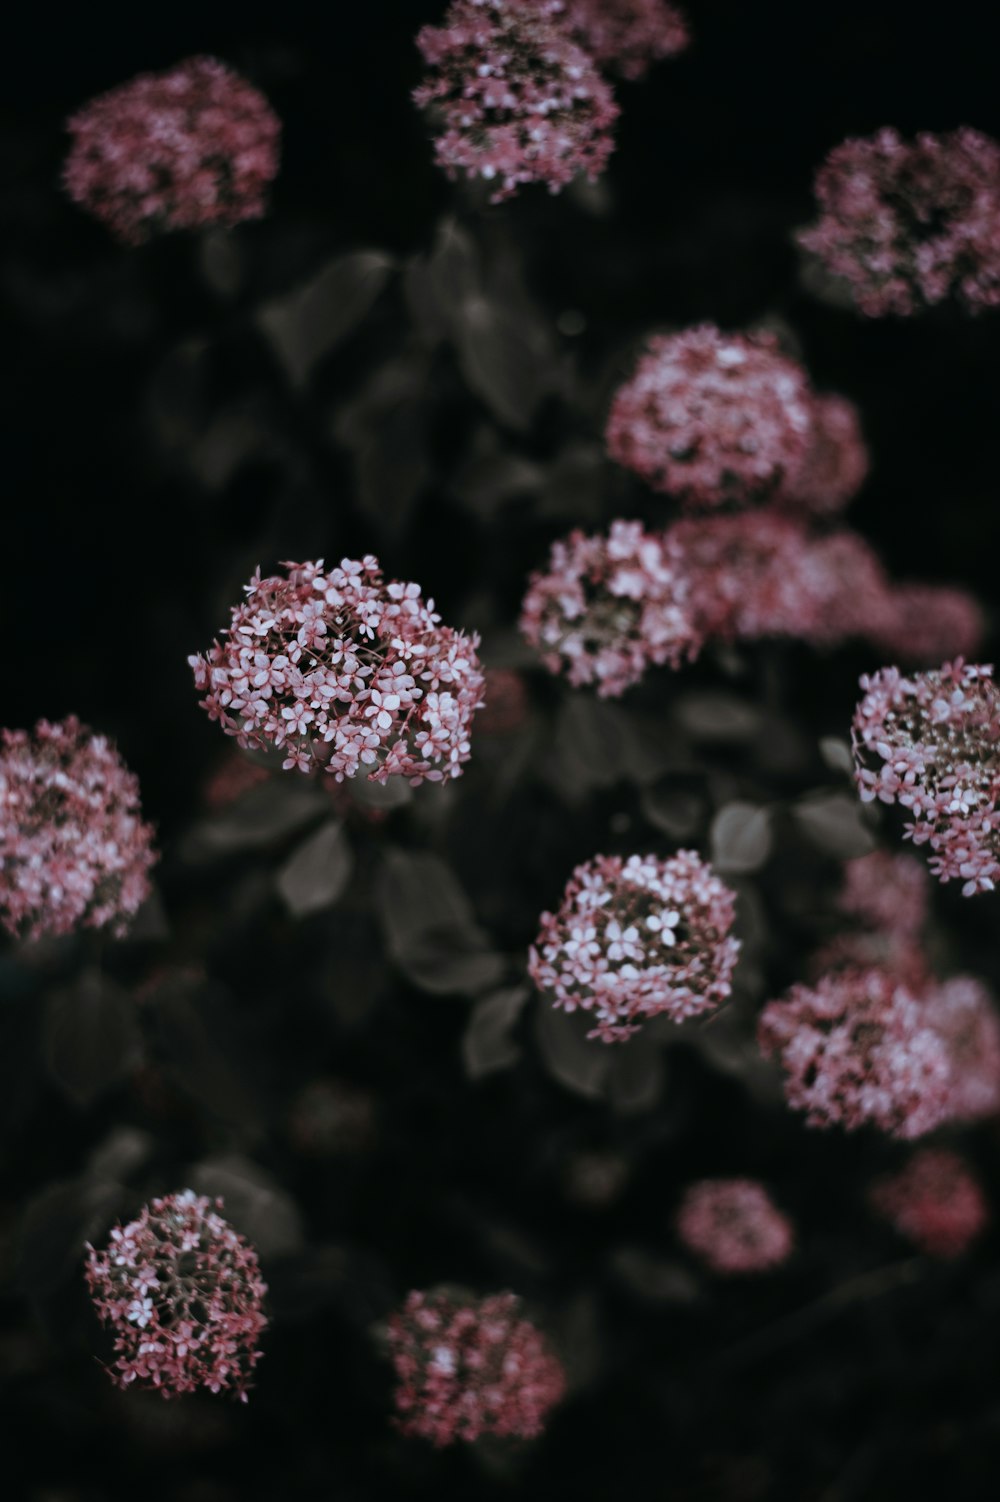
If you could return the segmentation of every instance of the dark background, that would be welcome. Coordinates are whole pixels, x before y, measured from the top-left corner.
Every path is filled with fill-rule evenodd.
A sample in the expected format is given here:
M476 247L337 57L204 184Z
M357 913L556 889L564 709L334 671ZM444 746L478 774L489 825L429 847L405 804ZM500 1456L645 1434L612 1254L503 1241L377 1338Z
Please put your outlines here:
M266 838L217 835L206 857L204 783L228 749L197 707L185 658L211 641L256 563L376 551L390 574L419 580L450 622L483 631L487 665L527 664L513 630L526 575L570 526L665 512L599 456L606 399L646 332L709 318L729 327L770 320L794 342L819 388L842 390L861 407L874 472L850 516L896 575L963 582L993 609L997 548L995 449L1000 319L940 315L879 324L819 301L804 287L791 233L809 218L811 172L836 141L892 123L905 132L970 125L1000 137L994 42L978 5L951 6L921 22L910 5L690 3L694 48L617 93L623 110L609 174L599 188L551 198L541 189L483 213L439 173L409 94L421 75L412 34L442 6L184 7L117 15L34 11L7 40L0 146L0 277L6 365L5 725L75 714L116 736L159 832L158 910L130 942L104 952L106 983L134 996L141 1024L84 1078L53 1065L51 1001L94 960L82 943L2 955L2 1243L5 1466L15 1497L169 1499L610 1496L625 1490L709 1502L991 1495L1000 1445L998 1235L954 1267L915 1262L864 1207L868 1178L906 1155L880 1139L806 1132L753 1061L752 1011L805 969L810 948L829 934L838 858L866 844L804 842L790 810L806 792L847 787L817 752L820 736L846 736L864 651L754 650L650 681L607 716L531 670L532 714L519 731L485 738L450 796L425 789L382 824L347 817L354 869L336 907L301 919L277 898L273 879L302 834L279 818ZM386 956L393 927L386 852L434 852L472 901L482 929L444 944L443 973L465 947L502 956L503 983L517 984L540 909L554 903L572 864L600 850L705 848L712 812L736 797L775 805L775 853L741 890L746 959L730 1042L715 1050L698 1037L642 1056L640 1082L589 1082L537 1034L531 1003L516 1024L519 1061L476 1080L462 1066L471 990ZM81 1241L201 1171L262 1246L274 1321L249 1407L116 1394L93 1358L103 1352L78 1275ZM199 51L224 58L262 87L284 123L283 162L268 218L219 241L181 238L125 251L60 194L65 117L96 92ZM521 1291L564 1352L574 1388L543 1441L524 1450L436 1455L388 1428L389 1379L368 1330L409 1288L444 1281ZM800 1225L800 1254L783 1274L729 1286L704 1276L677 1251L669 1220L685 1182L728 1172L761 1175ZM393 267L371 309L348 264L343 286L359 315L296 386L257 313L356 250L384 251ZM304 1083L328 1075L365 1092L377 1124L360 1146L325 1157L296 1148L287 1114ZM940 966L998 978L994 901L936 891L933 945ZM450 215L453 255L436 261L442 282L486 300L494 334L472 350L459 321L434 338L432 308L405 267L430 253ZM581 1151L609 1155L628 1176L603 1208L573 1199L573 1165ZM996 1194L1000 1140L992 1124L960 1139ZM534 476L495 496L482 454ZM683 793L692 818L661 812ZM523 411L508 393L538 385Z

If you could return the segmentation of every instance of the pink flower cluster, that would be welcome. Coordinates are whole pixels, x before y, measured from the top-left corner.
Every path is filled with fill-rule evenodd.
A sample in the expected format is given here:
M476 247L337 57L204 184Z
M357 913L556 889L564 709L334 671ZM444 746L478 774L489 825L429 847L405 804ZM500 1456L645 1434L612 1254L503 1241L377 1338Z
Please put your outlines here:
M735 912L735 896L694 851L682 850L665 861L652 856L597 856L575 869L556 912L541 915L539 934L529 953L529 973L540 991L557 1007L572 1013L578 1008L593 1014L597 1025L588 1036L609 1043L628 1040L644 1022L663 1014L677 1023L714 1009L729 996L740 943L731 934Z
M413 97L418 106L429 110L441 129L434 143L438 162L452 178L459 172L495 184L492 201L498 202L514 194L523 183L545 182L553 193L562 190L579 172L594 180L603 170L613 148L611 129L619 113L610 88L591 60L549 13L546 4L525 4L523 0L453 0L441 27L424 27L415 39L430 72Z
M930 870L943 882L960 879L964 896L993 889L1000 872L1000 703L990 667L965 665L961 658L938 669L905 677L895 668L885 668L860 680L864 694L856 709L852 730L858 784L862 800L900 804L912 817L904 832L915 844L931 846Z
M917 1152L899 1173L882 1177L874 1183L869 1194L872 1207L891 1224L900 1235L931 1256L945 1258L959 1257L981 1233L989 1221L989 1210L981 1185L960 1156L950 1150L925 1148Z
M869 1122L893 1137L919 1138L946 1122L993 1113L1000 1098L1000 1026L987 997L976 982L962 978L923 990L911 987L883 969L854 967L822 977L814 986L794 985L784 999L768 1003L759 1018L758 1038L763 1054L779 1059L785 1075L785 1095L791 1108L805 1112L809 1126L842 1125L849 1132ZM982 1060L972 1059L973 1039L986 1045Z
M106 224L115 236L127 244L138 244L158 232L234 224L264 215L267 190L278 171L280 123L263 96L235 72L212 57L194 57L163 73L142 75L92 100L67 123L73 142L65 168L65 185L70 198Z
M602 67L632 81L642 78L654 62L674 57L686 49L691 40L686 18L681 10L667 0L556 0L558 10L575 41Z
M678 567L678 551L670 540L645 533L639 523L617 520L606 535L587 536L578 530L553 545L547 572L532 575L522 609L520 628L551 673L564 673L573 686L596 684L600 697L617 697L641 678L650 665L669 663L674 667L695 656L700 644L688 606L688 582Z
M971 313L1000 304L1000 143L968 127L943 135L923 133L908 142L894 129L885 127L870 138L846 140L832 150L817 175L815 189L820 214L815 224L799 234L800 245L817 257L827 272L847 284L860 311L871 317L906 316L953 296Z
M478 640L444 626L415 583L385 582L377 560L370 555L324 572L323 562L284 565L288 575L261 579L259 570L246 588L247 601L233 609L231 625L206 653L189 657L205 711L246 748L277 747L285 752L284 767L309 772L324 766L339 782L366 770L370 780L384 783L392 775L406 776L413 785L457 777L469 756L469 727L481 700L483 677L476 651Z
M267 1322L261 1310L267 1286L261 1281L256 1251L212 1208L212 1202L187 1190L151 1201L134 1221L112 1230L109 1246L101 1252L88 1245L86 1279L99 1316L113 1331L117 1358L109 1371L117 1386L157 1389L167 1398L204 1387L213 1392L230 1389L245 1403L254 1367L261 1358L257 1345Z
M985 623L982 611L973 597L965 589L918 583L904 583L889 586L884 612L884 620L872 634L873 643L883 655L883 660L920 667L960 657L967 659L979 651L985 634Z
M474 1442L483 1437L532 1439L542 1432L550 1410L561 1400L566 1385L562 1367L535 1326L522 1316L520 1301L510 1292L481 1297L443 1291L413 1291L388 1323L387 1338L398 1384L396 1391L397 1425L403 1434L427 1440L438 1448L460 1441Z
M870 463L857 408L852 402L838 394L817 394L813 401L809 450L791 495L782 498L812 513L826 515L840 510L859 492L867 477Z
M924 864L910 855L878 851L848 862L844 868L845 882L835 905L851 925L824 944L814 957L810 968L813 974L822 975L838 970L877 968L892 974L913 991L923 991L931 974L922 934L929 917L929 879Z
M4 730L0 735L0 923L11 934L29 939L71 932L78 927L104 928L120 935L150 892L148 873L157 858L152 847L153 829L140 818L138 782L106 737L95 734L72 716L60 723L38 722L33 732Z
M795 1238L792 1224L775 1205L764 1185L753 1179L736 1178L702 1181L689 1187L683 1197L676 1219L678 1235L685 1246L716 1273L727 1275L762 1272L785 1263L792 1252Z

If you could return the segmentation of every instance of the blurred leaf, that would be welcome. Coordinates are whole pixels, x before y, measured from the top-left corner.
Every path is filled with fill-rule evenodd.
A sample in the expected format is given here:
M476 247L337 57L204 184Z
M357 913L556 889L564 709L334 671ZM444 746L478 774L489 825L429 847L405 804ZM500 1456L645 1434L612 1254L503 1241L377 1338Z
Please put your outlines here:
M529 427L543 398L552 387L553 381L547 358L550 352L543 324L504 301L477 294L465 297L453 332L460 366L469 387L484 400L500 421L521 432Z
M562 449L544 472L544 482L538 497L537 514L539 518L566 518L577 524L596 521L603 513L608 488L606 455L599 445L577 439Z
M502 990L479 1000L474 1007L462 1041L462 1052L466 1071L470 1078L475 1079L510 1066L520 1057L521 1049L510 1035L531 992L526 985Z
M592 1098L601 1097L604 1093L614 1061L615 1045L607 1045L596 1039L588 1040L586 1034L593 1028L593 1018L582 1010L570 1014L554 1006L548 998L540 996L536 1016L536 1034L543 1059L551 1076L572 1092Z
M558 793L572 801L578 801L595 789L608 787L623 779L632 781L641 786L654 782L669 764L672 752L669 739L657 724L649 724L631 715L620 706L609 704L581 690L565 696L559 708L554 735L549 750L542 763L542 773Z
M379 368L351 403L341 408L334 418L333 431L337 440L352 451L355 466L356 496L360 511L382 531L395 537L406 524L417 499L431 477L432 468L427 445L428 425L426 398L430 385L430 364L425 352L414 350L392 358Z
M423 337L431 343L450 337L456 308L479 290L482 274L479 253L471 236L448 217L440 225L430 257L415 257L407 263L403 277L404 293L410 310Z
M149 996L143 1010L149 1040L157 1062L165 1075L185 1093L214 1115L239 1127L260 1129L260 1113L255 1100L227 1057L229 1051L213 1038L199 1009L207 995L207 985L182 975L170 977Z
M706 690L686 693L675 701L675 712L680 723L691 735L704 742L732 742L753 739L760 727L760 713L754 706L733 695L718 691Z
M653 826L674 839L682 839L694 834L701 822L705 808L704 799L695 792L666 780L651 787L644 788L641 797L641 810L644 816Z
M471 450L460 466L452 482L452 492L468 509L483 519L491 519L504 503L539 488L543 473L541 467L519 455L504 450L494 430L486 428L479 430Z
M294 386L303 385L317 364L363 320L385 285L394 264L393 259L382 251L355 251L332 261L311 281L298 289L263 306L257 311L257 321L270 341Z
M108 1180L123 1181L151 1156L155 1143L149 1133L130 1126L119 1126L114 1128L102 1142L91 1154L88 1160L88 1169L96 1177Z
M331 820L308 837L295 851L276 876L277 889L293 916L301 918L334 904L342 894L350 878L353 867L353 854L340 821Z
M614 1272L626 1287L645 1301L661 1304L690 1304L699 1297L698 1282L682 1264L658 1258L638 1247L623 1247L614 1254L612 1265Z
M297 774L287 773L251 789L226 808L196 824L182 840L181 851L183 858L193 864L224 858L233 854L267 848L331 810L329 801L320 788Z
M158 887L153 883L149 895L129 924L127 938L129 942L157 943L170 937L170 926Z
M198 1193L223 1200L222 1216L247 1238L264 1259L284 1255L299 1250L303 1241L301 1217L293 1200L266 1171L242 1155L231 1153L207 1159L190 1171L186 1181Z
M840 771L852 776L854 772L854 762L850 746L845 740L833 737L821 738L819 748L824 761L833 770Z
M123 989L98 970L88 970L81 975L76 985L51 996L46 1013L44 1047L49 1071L56 1084L79 1105L88 1105L124 1075L134 1061L139 1049L140 1033L134 1001Z
M376 905L390 956L413 984L433 994L477 993L499 983L506 966L502 956L492 951L487 934L479 927L472 906L449 867L433 854L391 848L386 851L376 885Z
M713 820L710 831L710 863L720 872L744 873L759 869L767 861L772 845L769 810L744 801L734 801L719 811Z
M863 821L861 807L857 799L848 794L819 792L799 801L792 810L797 823L812 843L827 854L839 860L845 860L869 853L875 848L876 842L870 830Z
M31 1297L43 1298L68 1279L82 1262L87 1242L96 1239L118 1212L124 1198L121 1186L116 1183L84 1176L73 1180L48 1186L28 1204L20 1224L16 1265L18 1285Z
M609 1075L607 1092L611 1105L624 1115L648 1110L657 1104L661 1096L665 1077L665 1067L660 1049L645 1038L632 1038L625 1044L615 1049L615 1055Z

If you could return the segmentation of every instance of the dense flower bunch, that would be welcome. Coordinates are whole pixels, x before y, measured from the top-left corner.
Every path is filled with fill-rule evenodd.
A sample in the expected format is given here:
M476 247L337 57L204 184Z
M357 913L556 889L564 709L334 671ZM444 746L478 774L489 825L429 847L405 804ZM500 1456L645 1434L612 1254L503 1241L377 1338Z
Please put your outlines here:
M483 1437L530 1439L541 1434L550 1410L562 1399L566 1384L562 1367L535 1326L522 1316L520 1300L508 1292L480 1298L443 1291L411 1291L401 1309L391 1316L387 1328L388 1344L398 1383L395 1396L398 1428L407 1436L422 1438L441 1448L457 1441L474 1442Z
M593 180L601 174L613 149L611 130L619 112L611 91L590 58L548 12L546 4L526 4L521 0L453 0L442 26L422 28L416 41L430 72L413 96L419 107L432 110L441 127L435 143L437 161L452 178L460 171L495 184L493 203L509 197L524 183L543 182L556 193L581 172Z
M965 896L993 888L1000 871L1000 818L996 809L1000 790L1000 705L990 666L971 666L959 659L938 669L905 677L894 667L860 678L864 694L856 709L852 732L858 784L862 800L901 804L912 816L905 833L916 845L929 844L932 853L930 868L942 882L959 879Z
M908 583L890 586L884 613L884 621L872 639L884 655L883 660L921 667L960 657L967 659L979 652L985 633L985 623L981 609L973 597L963 589L929 584Z
M771 333L725 334L712 324L703 324L672 335L652 337L631 378L615 392L605 434L610 457L639 476L655 490L666 493L693 507L714 507L772 496L783 488L793 490L809 458L812 439L814 398L803 368L783 353Z
M645 1022L662 1014L678 1022L714 1009L728 997L740 943L732 935L735 895L693 851L681 850L665 861L652 856L597 856L575 869L556 913L542 913L540 931L529 956L529 971L536 985L556 1006L573 1013L578 1007L593 1014L597 1025L588 1036L609 1043L627 1040Z
M557 0L557 5L571 34L598 65L632 81L642 78L653 63L676 56L690 44L690 34L685 16L670 0Z
M11 934L29 939L67 933L79 927L104 928L120 935L150 892L148 873L157 858L152 847L153 829L140 818L138 782L107 738L93 733L73 716L58 724L39 720L34 732L5 730L0 733L0 923Z
M968 127L943 135L923 133L908 142L894 129L885 127L870 138L847 140L834 148L817 174L815 189L819 210L818 222L798 235L801 245L816 256L827 272L848 284L858 308L867 316L910 315L953 295L971 313L1000 304L1000 143Z
M188 1190L151 1201L136 1220L112 1230L109 1246L101 1252L88 1245L86 1280L101 1320L113 1330L117 1358L109 1372L117 1385L159 1389L166 1398L205 1387L212 1391L231 1390L245 1402L254 1367L261 1358L257 1345L267 1322L261 1310L267 1286L261 1281L256 1251L218 1214L208 1199Z
M695 656L700 644L688 607L688 581L678 566L678 551L672 541L645 533L638 522L614 521L607 535L586 536L578 530L553 545L547 572L533 574L523 603L520 627L527 640L540 652L548 671L564 674L574 686L595 684L601 697L617 697L640 679L651 664L678 666L683 659Z
M715 1272L726 1275L761 1272L782 1264L788 1259L794 1244L793 1226L774 1204L764 1185L752 1179L735 1178L724 1180L709 1180L692 1185L685 1193L676 1218L678 1235L685 1246Z
M246 588L247 601L232 611L232 624L207 653L189 657L205 711L245 748L275 747L285 751L284 767L308 772L323 766L340 781L366 770L371 780L385 782L392 774L405 776L414 784L457 777L469 756L469 726L481 699L483 677L476 652L478 640L444 626L415 583L385 582L377 560L370 555L324 572L322 562L284 565L289 574L261 579L259 570Z
M805 461L793 484L780 499L819 515L826 515L840 510L857 494L867 477L870 463L857 409L848 399L836 394L816 395L813 403L810 445Z
M67 123L74 141L65 167L65 185L70 197L100 220L123 242L137 245L157 232L231 225L264 215L267 190L278 171L280 123L263 96L244 79L216 59L196 56L163 73L142 75L92 100Z
M843 528L809 540L801 569L800 582L810 602L801 635L815 644L831 646L850 638L877 636L884 628L887 615L890 585L882 564L867 541L859 533Z
M873 1184L870 1193L871 1206L891 1224L898 1233L923 1251L934 1257L949 1258L960 1256L984 1229L989 1219L989 1211L981 1185L960 1156L950 1150L926 1148L916 1152L900 1172L882 1177Z

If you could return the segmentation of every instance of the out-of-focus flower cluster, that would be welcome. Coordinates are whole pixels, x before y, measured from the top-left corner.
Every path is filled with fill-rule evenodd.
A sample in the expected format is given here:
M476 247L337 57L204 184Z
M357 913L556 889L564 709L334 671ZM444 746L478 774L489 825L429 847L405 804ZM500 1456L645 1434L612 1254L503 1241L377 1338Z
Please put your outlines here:
M949 1258L959 1257L981 1233L989 1221L989 1210L981 1185L959 1154L946 1149L925 1148L915 1153L902 1170L895 1174L883 1176L872 1185L869 1196L872 1207L902 1236L921 1250L934 1257Z
M1000 305L1000 143L967 127L942 135L923 133L908 142L893 128L885 128L868 138L846 140L832 150L817 175L815 189L820 214L815 224L800 233L799 243L817 258L827 272L847 284L859 310L870 317L907 316L952 296L971 313Z
M1000 817L996 808L1000 791L1000 705L990 666L967 665L960 658L936 670L905 676L892 667L860 679L864 694L857 707L852 730L858 784L862 800L899 804L912 816L905 833L917 845L930 845L930 869L941 881L960 880L964 896L993 888L1000 873Z
M712 1010L728 997L740 942L731 935L735 911L735 896L695 852L683 849L665 861L652 856L597 856L575 869L556 912L542 914L539 934L529 954L529 971L537 987L554 1006L572 1012L579 1008L592 1014L597 1025L588 1036L609 1043L628 1040L644 1022L663 1014L677 1023Z
M247 601L233 610L232 623L207 653L189 657L206 712L246 748L277 747L285 752L284 767L308 772L323 767L340 781L366 770L371 780L384 782L392 775L406 776L412 784L457 778L469 756L469 727L481 699L483 678L476 651L478 640L444 626L415 583L385 582L376 558L369 556L323 572L323 562L284 565L289 574L261 579L259 570L246 588Z
M979 650L986 631L983 612L973 597L965 590L947 586L916 583L890 584L882 622L870 633L873 644L883 655L883 660L910 666L921 667L960 657L967 659Z
M262 1357L257 1345L267 1322L261 1310L267 1286L261 1281L256 1251L216 1212L223 1205L187 1190L158 1199L145 1206L136 1220L112 1230L108 1247L101 1252L88 1245L86 1280L100 1318L113 1331L116 1359L109 1372L117 1385L157 1389L167 1398L204 1387L213 1392L230 1390L245 1402L255 1365Z
M423 1438L438 1448L460 1441L474 1442L484 1437L531 1439L541 1434L550 1411L562 1398L566 1382L562 1368L536 1327L522 1315L520 1299L507 1292L481 1298L445 1291L413 1291L387 1324L387 1340L397 1380L395 1399L398 1427L406 1436Z
M64 172L68 196L103 222L123 242L136 245L158 232L234 224L264 215L267 190L279 167L280 123L262 94L227 66L210 57L194 57L163 73L142 75L92 100L67 122L73 141Z
M911 987L922 987L931 973L922 940L929 915L929 878L922 862L908 854L894 854L879 850L845 863L844 884L835 904L850 926L822 947L815 959L813 969L820 974L843 968L879 968L900 978Z
M109 928L119 936L150 892L148 873L157 858L152 847L153 829L140 818L138 781L106 738L93 733L73 716L58 724L40 720L33 732L4 730L0 742L0 922L10 933L29 939L67 933L79 927Z
M494 185L493 202L509 197L524 183L543 182L556 193L581 172L593 180L601 174L613 148L611 129L619 113L610 88L587 53L582 50L544 4L527 4L522 0L453 0L441 26L422 28L416 42L430 72L413 96L418 106L428 110L439 131L434 144L438 162L452 178L461 172Z
M596 684L600 697L617 696L640 679L650 664L679 663L696 655L699 643L688 606L688 581L678 567L678 551L670 541L645 533L638 522L615 521L606 535L585 536L580 530L553 545L547 572L533 574L522 608L521 630L551 672L563 672L574 686Z
M633 81L643 77L653 63L676 56L689 46L690 34L685 16L679 8L665 0L554 0L549 6L557 19L562 19L573 37L600 67Z
M753 1179L735 1178L698 1182L686 1190L676 1217L678 1235L685 1246L715 1272L723 1275L748 1274L765 1271L786 1262L794 1247L794 1232L790 1221L775 1205L764 1185Z

